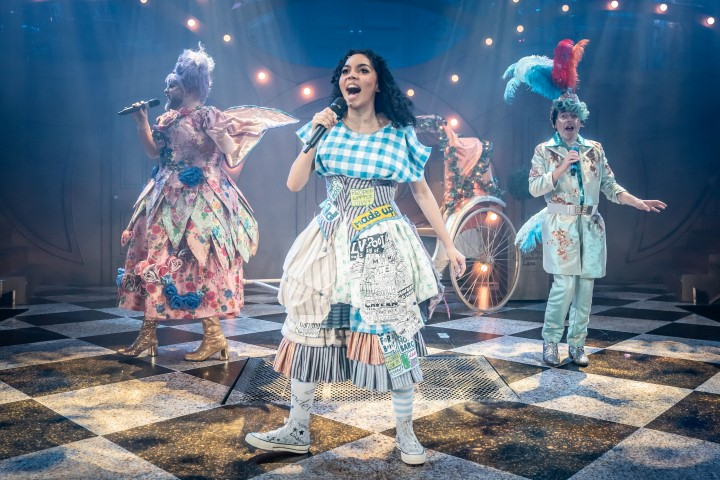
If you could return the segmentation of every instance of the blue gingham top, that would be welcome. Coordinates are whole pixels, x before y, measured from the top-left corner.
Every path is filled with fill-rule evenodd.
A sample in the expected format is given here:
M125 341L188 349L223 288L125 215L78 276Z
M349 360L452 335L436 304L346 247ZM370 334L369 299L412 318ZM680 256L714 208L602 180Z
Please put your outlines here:
M395 129L390 123L376 132L366 134L353 132L340 121L324 135L316 151L315 170L320 176L341 175L355 178L392 180L400 183L420 181L423 177L425 165L431 153L431 148L420 144L412 125ZM296 132L298 136L304 143L312 136L312 124L308 123Z

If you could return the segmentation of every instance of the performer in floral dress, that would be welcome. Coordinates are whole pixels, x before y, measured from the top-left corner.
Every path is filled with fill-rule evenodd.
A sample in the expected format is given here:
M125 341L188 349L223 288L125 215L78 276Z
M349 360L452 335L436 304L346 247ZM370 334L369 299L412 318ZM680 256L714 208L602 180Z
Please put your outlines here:
M223 168L224 164L234 168L260 139L267 128L297 121L279 111L254 107L239 107L223 112L214 107L204 105L211 87L211 73L215 64L201 47L196 51L186 50L181 54L173 71L166 79L166 110L150 128L144 107L133 115L144 151L151 158L160 158L159 166L137 201L128 227L122 237L122 243L128 247L126 262L118 277L120 307L144 312L144 320L139 335L133 344L118 351L123 355L136 356L148 349L153 356L157 350L156 326L159 320L202 319L204 338L198 350L185 355L186 360L201 361L219 352L222 359L228 359L228 344L220 328L220 317L235 317L243 306L243 264L255 253L258 243L258 227L251 209L238 188Z
M287 187L296 192L304 187L313 169L326 180L327 198L320 206L322 210L296 240L286 258L279 299L288 312L274 368L291 378L291 413L286 425L267 433L248 433L245 441L260 449L305 453L310 449L309 418L316 383L351 380L356 386L375 391L391 391L397 424L396 443L406 464L422 464L427 458L411 427L414 384L423 380L417 358L426 352L420 331L442 290L428 254L409 220L400 213L394 201L396 183L409 182L416 200L447 250L452 273L459 274L465 269L464 257L453 246L435 200L424 178L424 167L431 150L419 143L415 133L411 102L397 86L383 58L368 50L348 52L340 61L332 78L333 98L343 96L348 108L339 119L329 107L316 114L297 134L305 143L319 124L329 130L317 147L299 155L291 167Z

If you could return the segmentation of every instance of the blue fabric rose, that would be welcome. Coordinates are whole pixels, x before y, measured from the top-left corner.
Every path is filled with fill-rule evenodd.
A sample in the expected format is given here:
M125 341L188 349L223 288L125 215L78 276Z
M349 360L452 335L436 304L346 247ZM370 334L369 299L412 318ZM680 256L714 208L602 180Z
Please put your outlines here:
M197 167L187 167L179 174L179 178L182 183L189 187L193 187L198 185L203 182L205 178L201 169Z
M190 292L182 296L182 301L186 309L196 309L200 304L202 300L201 296L195 293Z
M178 295L175 295L170 298L170 308L174 309L175 310L184 309L184 305L183 301L182 296Z
M170 298L176 296L177 296L178 292L176 287L172 284L169 284L164 287L163 292L166 297Z
M116 283L117 287L120 288L122 284L122 280L125 273L125 269L123 268L118 268L117 272Z

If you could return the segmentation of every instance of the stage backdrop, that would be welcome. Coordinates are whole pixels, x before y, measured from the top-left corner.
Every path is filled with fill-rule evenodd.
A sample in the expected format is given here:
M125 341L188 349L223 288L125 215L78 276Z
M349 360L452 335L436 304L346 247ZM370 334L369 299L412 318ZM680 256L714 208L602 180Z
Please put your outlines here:
M111 284L123 259L120 237L136 198L149 177L154 163L143 157L131 118L115 115L118 110L136 100L162 96L164 80L181 50L202 40L216 60L215 85L208 103L222 108L250 104L280 108L299 118L300 124L271 131L248 158L237 182L253 207L260 224L260 248L245 270L249 278L280 277L284 255L324 198L324 185L315 179L299 194L285 188L287 170L301 147L293 131L329 103L329 79L332 66L348 47L371 46L387 57L401 86L413 89L417 113L458 117L457 133L494 142L494 167L503 188L511 171L529 168L533 148L552 134L548 120L549 102L521 89L513 106L502 103L504 68L525 54L550 54L559 38L592 38L580 68L582 97L592 113L582 135L601 142L620 183L641 198L659 198L670 204L665 214L649 215L605 202L599 207L607 223L609 253L608 280L661 280L665 275L706 268L708 253L720 243L716 132L720 77L715 59L719 54L717 32L692 34L690 25L673 29L648 20L630 27L622 22L550 24L521 41L493 26L490 7L476 5L460 16L458 32L441 31L435 39L428 25L413 27L422 44L443 44L441 49L420 54L415 41L383 42L381 16L366 22L376 37L338 36L342 41L322 42L322 57L287 58L300 47L317 45L317 33L308 29L278 34L246 20L247 31L225 45L216 29L192 32L179 25L179 6L195 2L172 2L173 8L148 10L118 2L18 2L24 5L13 14L3 11L2 44L7 45L0 77L3 110L0 196L0 274L18 272L44 283ZM506 194L507 212L516 227L543 206L541 199L519 201ZM238 14L228 8L214 14L217 23ZM270 82L262 84L254 76L261 67L270 73ZM98 10L67 15L76 3ZM46 17L58 3L66 7L51 22ZM489 31L498 32L492 49L484 43ZM315 91L309 99L298 93L304 85ZM438 10L436 15L457 15L463 6L453 12ZM448 80L451 73L460 75L457 84Z

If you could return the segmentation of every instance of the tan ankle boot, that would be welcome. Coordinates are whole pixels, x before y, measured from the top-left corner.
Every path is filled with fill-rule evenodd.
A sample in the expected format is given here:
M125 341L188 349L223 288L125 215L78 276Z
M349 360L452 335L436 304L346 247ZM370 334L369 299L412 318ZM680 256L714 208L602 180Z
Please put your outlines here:
M200 347L194 352L189 353L184 356L185 360L190 361L203 361L219 351L221 360L229 360L228 347L228 343L221 330L219 318L217 317L201 318L204 332L204 336Z
M117 353L125 356L136 357L149 348L149 356L157 356L158 340L156 334L157 320L151 320L145 319L136 340L128 347L118 349Z

